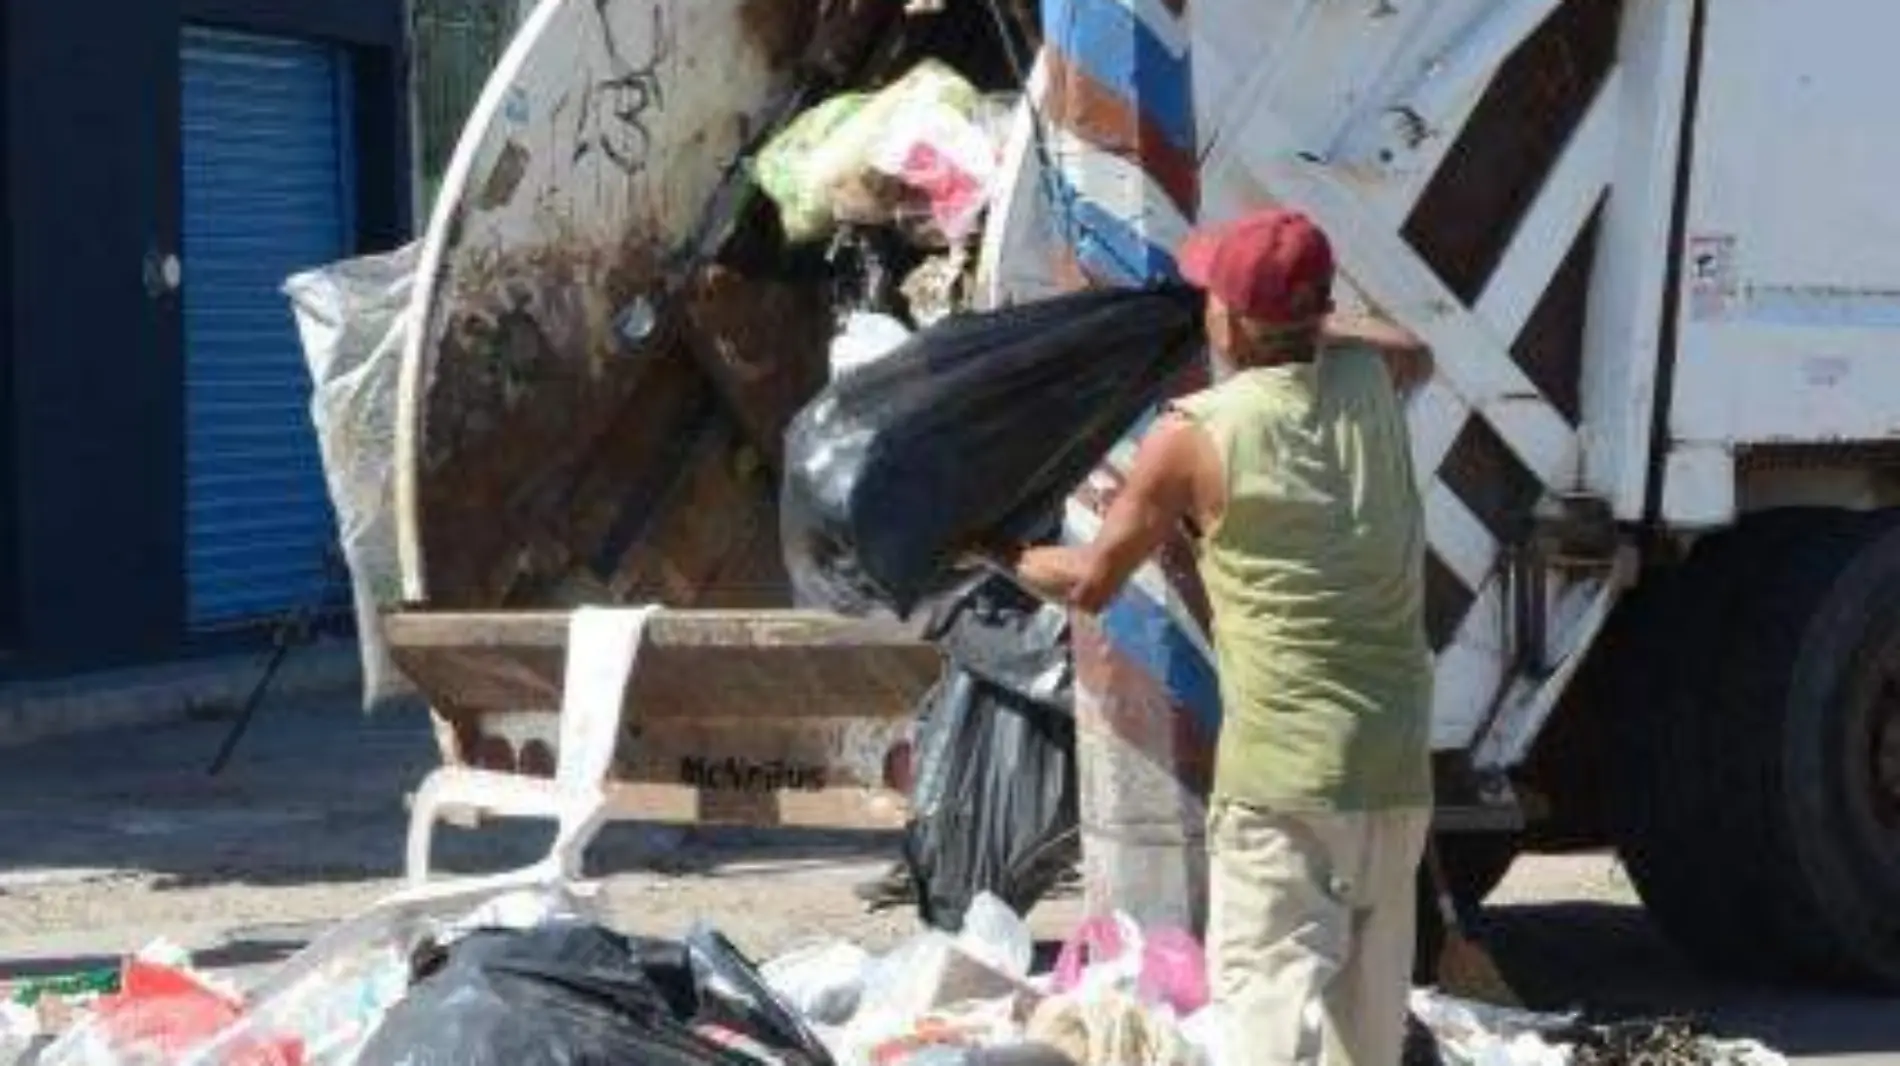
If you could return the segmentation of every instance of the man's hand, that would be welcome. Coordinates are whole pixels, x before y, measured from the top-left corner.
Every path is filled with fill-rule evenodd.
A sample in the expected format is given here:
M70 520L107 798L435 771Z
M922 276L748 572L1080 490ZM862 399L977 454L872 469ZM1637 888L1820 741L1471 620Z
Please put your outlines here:
M1434 364L1428 345L1414 333L1375 311L1364 314L1337 314L1328 319L1322 330L1322 343L1358 343L1374 348L1383 358L1397 390L1403 396L1430 379L1434 371Z

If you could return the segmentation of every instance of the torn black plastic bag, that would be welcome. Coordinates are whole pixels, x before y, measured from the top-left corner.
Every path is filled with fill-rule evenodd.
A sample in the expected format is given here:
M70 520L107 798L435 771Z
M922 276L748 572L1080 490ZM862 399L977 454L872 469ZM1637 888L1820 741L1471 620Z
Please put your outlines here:
M887 608L901 616L957 583L956 556L977 542L1025 539L1058 515L1063 501L1196 353L1201 336L1198 294L1179 288L1085 292L994 312L953 317L917 334L889 355L834 381L800 412L788 430L781 521L788 570L801 603L861 615Z
M763 1061L796 1066L829 1066L832 1060L780 1003L758 997L757 982L745 979L748 966L722 939L699 934L687 944L620 936L597 926L562 922L524 931L480 930L455 943L434 968L426 968L405 998L392 1008L357 1060L363 1066L613 1066L635 1062L650 1066L755 1066ZM716 1042L713 1032L736 1033L772 1053L769 1059Z
M906 833L904 849L922 921L951 932L960 930L967 907L980 892L988 891L1022 914L1049 892L1079 856L1078 804L1073 714L1027 698L952 664L928 697L920 732L920 760L934 780L919 779L919 790L932 792L926 807L916 811Z
M919 635L935 644L946 657L945 680L955 668L1056 712L1072 717L1074 672L1068 611L1037 598L1006 577L991 574L973 583L967 591L933 601L931 613ZM913 782L909 801L913 819L928 819L935 811L950 771L948 764L952 735L949 724L957 715L939 700L939 691L933 688L919 703L916 715Z

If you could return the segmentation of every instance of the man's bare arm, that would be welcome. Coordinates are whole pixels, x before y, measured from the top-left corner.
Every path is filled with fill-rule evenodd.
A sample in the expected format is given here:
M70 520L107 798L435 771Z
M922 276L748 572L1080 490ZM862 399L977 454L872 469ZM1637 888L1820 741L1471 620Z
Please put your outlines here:
M1012 560L1017 579L1042 596L1072 605L1090 613L1098 613L1113 600L1127 580L1185 518L1206 523L1218 517L1219 501L1212 498L1222 487L1218 457L1204 431L1180 415L1169 415L1144 439L1123 488L1109 508L1097 537L1088 545L1030 548Z

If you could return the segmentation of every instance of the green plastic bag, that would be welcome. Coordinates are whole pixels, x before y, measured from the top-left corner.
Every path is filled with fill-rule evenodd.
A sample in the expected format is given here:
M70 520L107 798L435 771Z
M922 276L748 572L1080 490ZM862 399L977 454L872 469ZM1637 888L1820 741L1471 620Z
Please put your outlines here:
M947 107L969 117L981 98L976 89L952 68L936 60L924 60L898 80L874 93L846 93L831 98L799 116L765 146L753 162L753 175L759 186L778 206L786 238L797 244L828 236L835 224L834 196L843 186L867 174L878 140L903 121L902 116L919 107Z
M830 230L832 219L828 189L811 180L812 166L820 148L839 135L870 99L869 94L847 93L832 98L802 114L766 146L753 163L757 183L777 205L785 233L792 242L800 243L822 237Z

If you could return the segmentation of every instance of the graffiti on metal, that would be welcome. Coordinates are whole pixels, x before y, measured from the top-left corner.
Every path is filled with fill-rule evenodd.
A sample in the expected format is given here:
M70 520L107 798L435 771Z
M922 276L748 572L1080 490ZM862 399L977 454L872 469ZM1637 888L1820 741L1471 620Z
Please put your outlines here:
M622 50L606 12L608 0L594 0L597 32L613 75L590 83L583 92L577 115L573 161L578 163L595 150L626 174L632 175L645 168L653 138L647 116L665 105L659 70L671 51L664 9L656 6L652 11L651 54L638 63L629 62Z

